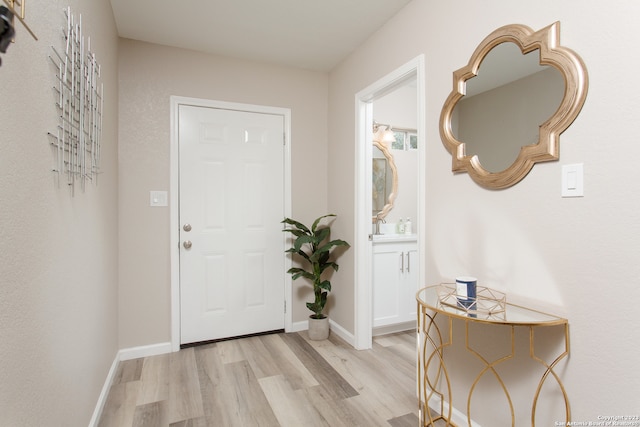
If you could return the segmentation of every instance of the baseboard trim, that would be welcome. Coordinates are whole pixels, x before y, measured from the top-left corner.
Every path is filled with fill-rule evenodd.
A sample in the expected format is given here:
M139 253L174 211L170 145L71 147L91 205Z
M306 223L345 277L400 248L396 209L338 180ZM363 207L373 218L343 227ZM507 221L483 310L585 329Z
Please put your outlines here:
M91 419L89 423L89 427L97 427L116 373L119 362L138 358L151 356L168 353L172 352L172 347L170 342L136 347L126 349L122 349L117 352L110 369L106 378Z
M142 346L135 347L126 349L121 349L119 352L120 361L122 361L164 354L172 352L172 347L171 342L167 342L163 343L159 343L150 345Z
M291 329L285 332L298 332L308 330L308 321L306 320L304 321L293 322L292 325Z
M330 331L338 336L352 346L355 347L355 336L349 332L340 325L331 319L329 320L330 326ZM306 320L304 321L294 322L290 331L286 332L298 332L308 330L308 321Z
M459 426L469 425L466 414L460 411L453 406L451 409L451 424ZM441 405L441 399L437 395L432 397L429 401L429 407L437 413L440 413ZM445 401L442 408L447 415L449 408L449 404ZM471 419L470 427L481 427L481 425Z
M417 326L416 321L409 321L395 324L373 327L373 336L377 336L395 333L398 332L402 332L410 330L415 330Z
M349 332L340 325L331 319L330 320L330 330L349 344L355 348L355 336Z
M119 351L115 357L113 361L110 369L104 383L91 419L89 423L89 427L97 427L109 393L114 377L116 373L119 361Z

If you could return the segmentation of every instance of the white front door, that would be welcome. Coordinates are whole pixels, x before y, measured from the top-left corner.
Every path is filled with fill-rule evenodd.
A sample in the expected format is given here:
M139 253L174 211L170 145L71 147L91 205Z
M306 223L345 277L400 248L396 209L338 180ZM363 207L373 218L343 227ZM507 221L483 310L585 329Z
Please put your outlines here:
M180 254L179 258L180 302L180 343L184 344L280 329L284 328L285 272L284 239L280 222L284 217L284 115L180 104L178 108L179 192Z

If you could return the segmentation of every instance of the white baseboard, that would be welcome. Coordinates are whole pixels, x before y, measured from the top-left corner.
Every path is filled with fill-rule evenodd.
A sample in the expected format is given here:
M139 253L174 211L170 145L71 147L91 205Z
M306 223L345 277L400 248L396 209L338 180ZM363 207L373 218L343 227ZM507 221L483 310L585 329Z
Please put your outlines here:
M453 406L451 409L451 420L448 420L454 425L461 426L465 426L469 425L466 414L460 411ZM429 401L429 407L437 413L440 413L441 405L440 406L441 399L437 396L433 396ZM449 408L449 404L445 401L443 405L444 414L447 415ZM471 427L481 427L481 425L471 419Z
M156 344L131 348L127 349L122 349L118 351L113 361L102 389L92 417L89 423L89 427L96 427L98 424L116 373L119 362L138 358L151 356L168 353L172 351L171 343L159 343Z
M113 361L102 389L100 394L93 414L91 419L89 423L89 427L96 427L98 424L111 387L117 368L119 361L119 351L115 357Z
M330 330L349 344L355 348L355 336L342 327L342 326L330 319Z
M410 321L394 324L374 327L372 336L377 336L389 334L399 332L403 332L409 330L415 330L417 325L416 321Z
M354 335L349 332L337 323L330 319L330 331L338 336L344 340L350 345L355 346L355 339ZM306 319L305 321L293 322L291 330L286 332L298 332L308 330L308 322Z
M121 361L164 354L172 352L172 346L170 342L166 342L164 343L160 343L149 345L136 347L125 349L121 349L119 352L119 356Z
M306 330L308 330L308 322L306 319L305 321L301 321L292 323L292 329L285 332L298 332Z

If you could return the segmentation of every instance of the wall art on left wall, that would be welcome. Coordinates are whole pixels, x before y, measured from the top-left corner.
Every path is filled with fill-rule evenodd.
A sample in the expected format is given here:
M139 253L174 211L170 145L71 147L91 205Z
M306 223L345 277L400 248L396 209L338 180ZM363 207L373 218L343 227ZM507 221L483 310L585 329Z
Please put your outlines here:
M76 182L84 192L87 181L96 183L100 168L100 151L104 100L103 96L104 92L100 77L101 70L95 54L91 50L91 39L85 39L82 33L82 15L76 20L69 7L65 10L66 26L63 30L64 51L58 50L53 46L50 58L55 67L55 81L54 92L56 96L56 105L59 115L59 121L56 132L48 132L55 157L55 163L53 170L57 175L58 185L65 181L71 189L71 195L75 194Z

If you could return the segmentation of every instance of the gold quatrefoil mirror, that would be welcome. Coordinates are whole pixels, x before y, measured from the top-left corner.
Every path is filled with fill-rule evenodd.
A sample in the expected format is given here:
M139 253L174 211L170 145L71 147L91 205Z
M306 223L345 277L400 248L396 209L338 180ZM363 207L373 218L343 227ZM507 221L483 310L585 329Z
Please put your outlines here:
M580 57L570 49L560 46L560 23L556 22L536 32L527 26L515 24L499 28L487 36L474 51L467 65L453 72L453 89L444 104L440 118L440 132L443 143L452 156L452 169L454 173L467 172L476 183L488 189L502 189L516 184L526 176L536 162L552 161L559 159L559 136L575 120L583 105L587 94L588 80L586 68Z

